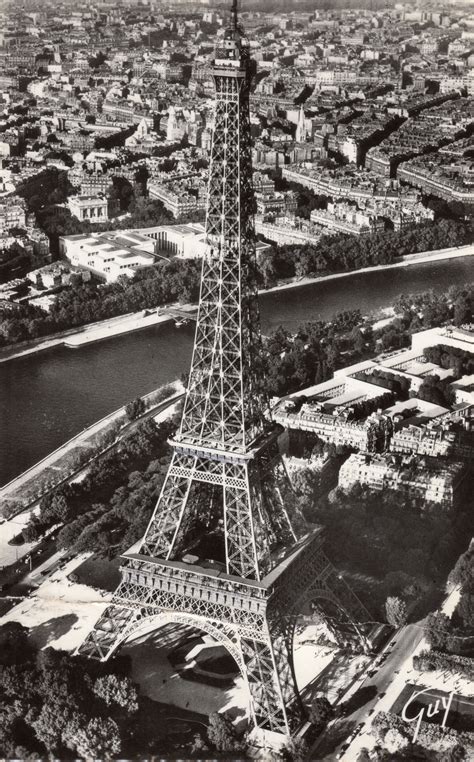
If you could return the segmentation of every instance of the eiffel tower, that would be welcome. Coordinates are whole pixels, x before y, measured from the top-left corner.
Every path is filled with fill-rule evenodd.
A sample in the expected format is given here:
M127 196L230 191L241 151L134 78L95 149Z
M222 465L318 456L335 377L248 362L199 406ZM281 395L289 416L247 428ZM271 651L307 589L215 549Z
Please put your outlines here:
M254 71L247 41L238 20L236 4L233 0L231 25L217 44L212 70L215 87L215 115L210 162L206 227L207 252L203 260L200 299L193 354L180 428L171 443L173 454L160 496L139 549L123 554L122 580L107 608L77 651L81 654L105 660L126 640L145 629L154 629L172 620L207 632L234 657L248 689L251 721L255 727L290 736L305 717L293 666L293 637L298 615L315 607L336 635L347 640L349 630L364 642L363 622L370 616L327 559L322 548L322 529L315 529L298 538L288 511L291 490L279 453L277 439L281 430L271 422L265 393L255 268L255 250L249 106L249 92Z

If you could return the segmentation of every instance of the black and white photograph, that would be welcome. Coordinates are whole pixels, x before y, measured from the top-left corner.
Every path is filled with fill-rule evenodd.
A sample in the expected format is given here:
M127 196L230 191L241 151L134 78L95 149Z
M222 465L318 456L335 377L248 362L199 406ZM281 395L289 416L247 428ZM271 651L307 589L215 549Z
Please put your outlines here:
M470 762L474 750L474 0L84 0L0 0L0 760L20 762L217 762Z

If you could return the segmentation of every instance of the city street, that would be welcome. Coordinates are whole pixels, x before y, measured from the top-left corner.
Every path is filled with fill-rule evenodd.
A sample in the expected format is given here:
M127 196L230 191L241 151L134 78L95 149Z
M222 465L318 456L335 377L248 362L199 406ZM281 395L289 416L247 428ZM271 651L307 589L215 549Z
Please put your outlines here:
M423 620L406 626L393 636L383 651L374 660L357 687L351 689L349 699L343 698L340 704L348 706L349 713L331 723L313 747L316 758L329 761L338 758L350 762L354 762L360 750L365 747L370 748L374 745L374 738L370 732L372 720L379 711L389 711L407 683L417 682L420 674L414 670L411 662L413 655L424 647ZM459 599L459 587L454 587L447 595L441 608L442 612L450 617ZM352 741L348 743L351 734L359 725L363 725ZM447 689L463 690L454 681ZM368 675L375 669L377 670L373 676ZM338 757L342 750L346 753Z
M32 515L39 512L39 499L27 509L0 524L0 568L6 568L32 553L39 543L35 542L28 543L24 542L18 545L10 544L12 539L21 533L28 523ZM117 441L119 441L132 430L139 423L153 417L158 423L171 414L175 406L183 396L180 391L174 396L154 405L139 418L126 424L121 431ZM90 466L90 461L67 477L64 482L80 481L86 475ZM117 446L117 442L114 443L102 451L98 457ZM83 435L81 434L69 443L72 448ZM114 412L110 418L112 419L118 413ZM46 468L48 464L44 463L42 467ZM90 428L95 430L97 424ZM88 430L88 437L91 431Z
M422 624L412 624L403 628L390 642L396 641L393 647L389 644L386 650L376 657L373 663L367 670L356 690L351 690L350 698L341 700L350 710L348 714L334 721L312 749L316 759L331 760L335 759L346 743L349 735L361 722L370 727L371 720L379 710L388 708L399 693L398 684L403 687L407 668L403 666L409 659L423 638ZM357 738L343 758L348 761L353 762L360 748L371 745L369 735L362 729ZM377 669L376 675L368 676L373 669ZM403 667L403 675L397 678ZM360 739L365 742L360 744Z

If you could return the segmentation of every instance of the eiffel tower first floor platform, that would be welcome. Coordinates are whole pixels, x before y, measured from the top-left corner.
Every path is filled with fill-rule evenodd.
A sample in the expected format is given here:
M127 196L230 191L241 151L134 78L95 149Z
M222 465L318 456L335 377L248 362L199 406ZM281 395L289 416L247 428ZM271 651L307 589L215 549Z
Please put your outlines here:
M235 660L248 686L251 719L256 727L290 736L305 717L295 679L293 660L293 636L298 614L308 612L308 607L333 606L333 618L325 610L323 618L346 643L350 631L365 645L364 627L359 624L368 621L368 613L328 560L322 550L322 531L317 529L293 546L265 578L258 582L229 575L217 569L129 552L123 556L122 581L108 606L78 650L79 654L105 660L127 639L170 621L179 622L203 630L225 647Z

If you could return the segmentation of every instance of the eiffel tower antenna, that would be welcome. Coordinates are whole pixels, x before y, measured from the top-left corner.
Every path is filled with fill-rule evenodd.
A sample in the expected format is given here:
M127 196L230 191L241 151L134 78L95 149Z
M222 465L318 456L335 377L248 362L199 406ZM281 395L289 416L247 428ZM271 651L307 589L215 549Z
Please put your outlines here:
M291 488L279 453L278 440L281 429L271 421L266 394L257 292L249 101L252 69L248 42L237 28L237 0L232 1L232 25L217 42L212 69L215 91L215 115L210 159L206 221L206 251L203 257L200 298L192 360L180 427L171 442L172 458L161 492L142 541L123 555L122 580L111 601L77 652L106 661L124 641L173 621L203 630L228 650L237 663L248 691L250 724L287 736L294 733L304 716L293 665L293 636L300 612L316 611L342 643L353 637L366 644L362 623L372 619L327 559L322 549L323 533L319 527L299 537L286 506L291 505Z
M231 10L232 16L233 29L237 31L238 23L238 0L232 0L232 6Z

